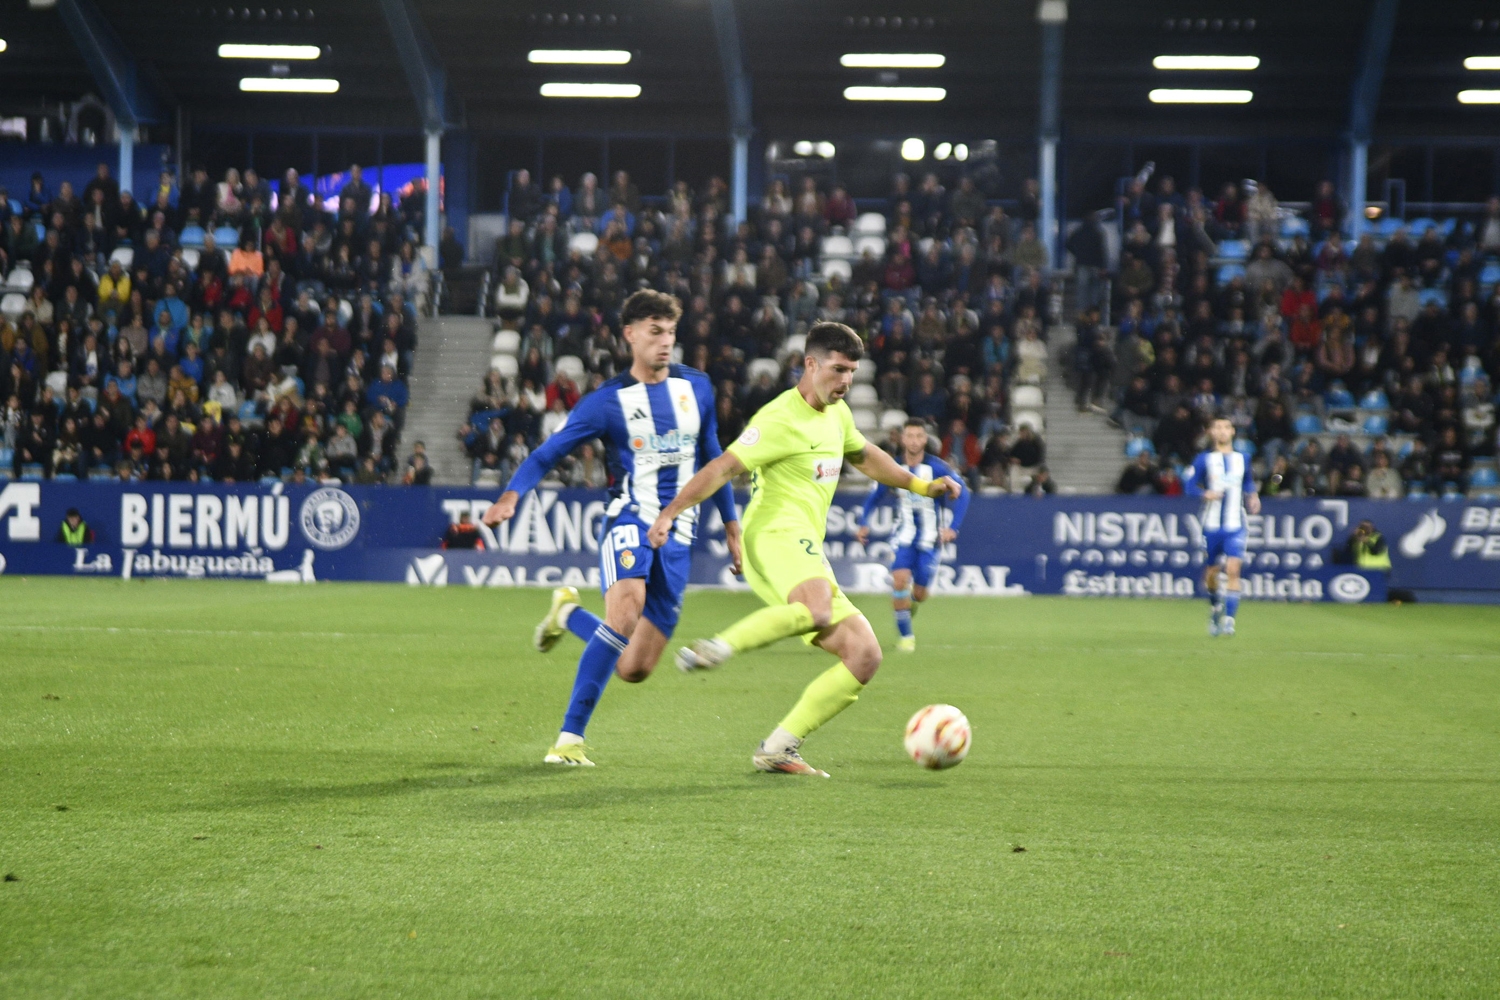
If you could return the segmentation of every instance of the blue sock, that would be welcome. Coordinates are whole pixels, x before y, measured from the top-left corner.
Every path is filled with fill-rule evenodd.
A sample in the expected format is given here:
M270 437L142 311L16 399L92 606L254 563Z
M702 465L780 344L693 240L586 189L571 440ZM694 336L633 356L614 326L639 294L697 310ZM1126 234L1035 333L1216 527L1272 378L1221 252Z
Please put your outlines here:
M580 606L575 606L574 610L569 613L566 628L586 643L590 641L599 627L603 624L600 618L589 611Z
M626 647L627 639L606 625L600 624L588 642L580 658L571 699L561 730L582 737L593 712L620 656Z
M910 609L894 610L894 615L899 634L903 637L911 637L913 634L912 621L912 613Z
M1216 609L1220 607L1220 592L1216 589L1207 589L1207 597L1211 606Z
M1226 599L1225 610L1227 617L1236 617L1238 608L1240 601L1240 591L1236 590L1230 590Z

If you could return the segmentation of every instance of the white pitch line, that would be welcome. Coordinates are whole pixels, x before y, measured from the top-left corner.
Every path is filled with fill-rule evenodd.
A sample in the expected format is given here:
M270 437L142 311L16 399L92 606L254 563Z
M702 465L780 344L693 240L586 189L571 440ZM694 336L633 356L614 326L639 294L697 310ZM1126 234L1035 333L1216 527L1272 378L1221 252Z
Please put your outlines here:
M0 631L41 632L77 632L118 634L189 635L220 637L244 636L259 637L368 638L377 636L388 637L427 637L427 634L401 633L358 633L315 631L226 630L59 625L0 624Z
M923 649L976 649L1015 652L1097 652L1136 655L1179 655L1185 651L1180 649L1056 646L971 644L947 644L923 643ZM1384 658L1411 659L1500 659L1500 651L1475 653L1407 653L1388 651L1350 651L1285 651L1284 655L1291 657ZM1213 650L1214 654L1264 653L1264 650L1254 650L1225 648L1226 644L1219 644Z

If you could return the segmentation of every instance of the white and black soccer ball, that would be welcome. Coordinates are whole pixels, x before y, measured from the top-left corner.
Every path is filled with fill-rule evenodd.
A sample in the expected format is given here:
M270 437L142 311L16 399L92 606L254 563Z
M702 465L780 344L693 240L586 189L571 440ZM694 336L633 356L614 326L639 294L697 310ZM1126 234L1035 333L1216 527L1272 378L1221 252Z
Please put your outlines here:
M906 726L904 743L906 751L911 758L925 768L936 770L955 766L964 760L972 742L971 725L962 712L954 706L943 704L933 704L922 708L913 715Z

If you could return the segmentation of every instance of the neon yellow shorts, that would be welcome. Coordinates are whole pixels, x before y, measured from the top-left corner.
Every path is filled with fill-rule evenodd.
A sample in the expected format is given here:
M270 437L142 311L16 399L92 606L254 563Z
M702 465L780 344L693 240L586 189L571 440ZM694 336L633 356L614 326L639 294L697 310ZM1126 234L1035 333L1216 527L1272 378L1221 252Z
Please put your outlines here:
M799 585L811 579L820 578L828 580L832 587L831 625L861 613L839 587L831 567L822 553L820 540L799 538L790 534L747 531L744 537L744 577L754 593L770 607L787 604L788 595ZM803 634L803 641L811 644L816 637L816 631Z

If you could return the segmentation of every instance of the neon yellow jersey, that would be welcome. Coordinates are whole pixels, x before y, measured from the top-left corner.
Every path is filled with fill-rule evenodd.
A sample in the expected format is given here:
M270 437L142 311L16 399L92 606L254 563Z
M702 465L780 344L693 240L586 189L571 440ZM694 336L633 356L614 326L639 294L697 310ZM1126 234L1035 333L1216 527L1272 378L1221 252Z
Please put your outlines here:
M754 415L745 431L728 448L752 474L751 498L743 516L746 534L771 532L822 541L825 534L827 514L837 487L845 455L862 452L867 442L854 425L852 412L842 399L820 411L810 406L795 387L775 398Z

